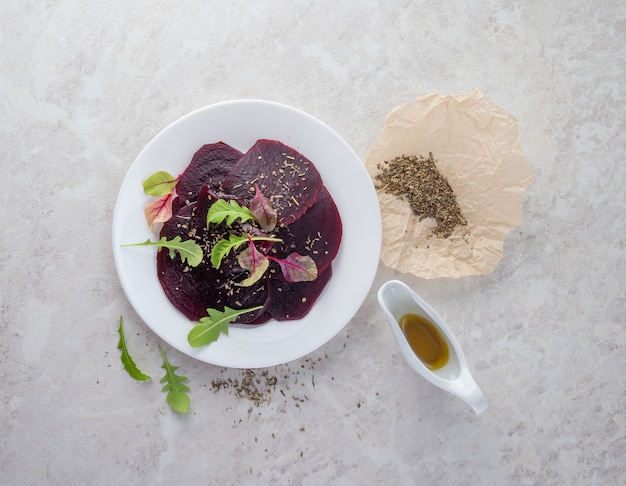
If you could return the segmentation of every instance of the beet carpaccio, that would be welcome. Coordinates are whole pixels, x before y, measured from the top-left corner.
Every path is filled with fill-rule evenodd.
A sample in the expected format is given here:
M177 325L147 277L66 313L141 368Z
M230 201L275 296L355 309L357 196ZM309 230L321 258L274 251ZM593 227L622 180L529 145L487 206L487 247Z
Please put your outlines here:
M207 309L255 309L239 316L234 323L247 324L261 324L271 319L282 320L300 319L308 313L332 276L332 263L338 252L342 236L342 224L338 210L313 163L297 151L280 142L272 140L259 140L244 154L222 142L205 145L198 150L178 180L171 218L163 224L160 235L170 240L178 236L184 241L192 239L203 248L203 261L193 268L178 258L171 258L165 248L157 253L158 278L165 293L174 306L193 322L207 316ZM220 210L227 211L233 210L218 223L210 222ZM251 210L255 217L238 216Z

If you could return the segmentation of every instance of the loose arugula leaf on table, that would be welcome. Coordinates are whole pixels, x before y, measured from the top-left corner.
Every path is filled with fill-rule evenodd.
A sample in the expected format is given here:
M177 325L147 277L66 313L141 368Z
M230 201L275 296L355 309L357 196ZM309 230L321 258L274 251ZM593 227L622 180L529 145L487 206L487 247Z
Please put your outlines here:
M123 318L124 317L120 316L120 321L118 330L120 337L118 347L121 351L121 360L124 366L129 375L136 380L141 381L147 381L151 379L151 377L141 372L137 367L129 353L126 346L123 328Z
M162 389L163 392L168 391L167 401L174 410L180 413L187 413L188 409L189 409L190 399L186 392L190 390L189 386L185 385L183 382L188 380L188 377L178 375L174 372L178 369L178 366L174 366L169 362L165 353L160 346L159 348L164 361L162 367L165 371L165 375L161 378L160 383L166 383Z
M212 309L207 309L208 316L202 318L192 329L188 335L188 342L193 347L199 347L207 345L217 340L221 333L228 334L228 325L236 319L240 315L258 310L262 308L262 306L238 310L230 308L226 306L223 311Z
M181 237L177 236L170 240L169 240L164 236L159 241L154 242L149 239L142 243L128 244L124 244L120 246L156 246L160 248L167 248L169 256L173 259L175 256L175 252L178 252L182 261L192 267L196 267L202 262L203 256L202 247L192 240L188 240L182 241Z
M173 211L172 207L173 201L173 194L168 194L146 205L144 209L144 214L151 229L153 229L155 224L168 221L172 217Z
M213 247L211 252L210 261L214 268L219 269L222 260L232 249L236 249L244 243L251 241L259 241L282 242L280 238L269 237L251 236L246 234L239 236L241 235L230 234L228 239L219 240Z
M241 206L234 200L227 201L223 199L218 199L209 209L207 213L207 227L209 223L221 223L225 220L227 225L231 226L237 219L240 219L242 223L251 220L256 220L254 216L249 209Z
M144 193L153 196L160 197L172 194L177 184L179 179L164 171L160 171L153 174L143 182Z

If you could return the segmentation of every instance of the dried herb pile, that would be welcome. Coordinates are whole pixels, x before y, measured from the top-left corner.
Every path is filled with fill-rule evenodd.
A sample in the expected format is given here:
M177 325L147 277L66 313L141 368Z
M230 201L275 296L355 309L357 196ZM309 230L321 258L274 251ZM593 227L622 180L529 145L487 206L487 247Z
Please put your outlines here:
M396 157L377 166L381 172L374 177L378 182L376 188L400 198L407 200L413 213L420 219L431 218L435 220L437 224L432 233L437 237L448 238L458 226L466 226L467 222L462 214L454 193L448 182L438 169L433 154L429 153L429 158L413 155Z

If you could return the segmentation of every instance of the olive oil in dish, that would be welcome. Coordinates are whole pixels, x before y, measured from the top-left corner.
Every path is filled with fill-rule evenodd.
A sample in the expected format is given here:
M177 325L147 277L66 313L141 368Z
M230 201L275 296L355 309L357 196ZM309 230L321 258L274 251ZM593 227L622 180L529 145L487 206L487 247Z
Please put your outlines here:
M415 372L434 385L460 398L478 414L484 413L488 406L487 400L472 375L460 345L452 330L436 311L403 282L396 280L390 280L382 285L378 292L378 301L388 321L390 328L402 355L407 363Z
M446 365L449 359L449 348L445 339L430 320L418 314L409 313L402 316L399 320L399 325L412 349L426 367L432 370L436 370L441 368Z

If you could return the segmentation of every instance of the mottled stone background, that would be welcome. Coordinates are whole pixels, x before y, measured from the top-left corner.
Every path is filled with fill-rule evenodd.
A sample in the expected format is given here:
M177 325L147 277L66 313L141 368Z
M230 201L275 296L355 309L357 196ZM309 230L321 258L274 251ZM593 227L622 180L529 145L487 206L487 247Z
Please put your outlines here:
M339 484L614 485L626 483L626 287L626 164L626 5L621 1L353 1L179 2L43 0L39 2L5 1L0 6L0 160L3 180L0 192L0 484ZM525 193L523 223L507 235L504 257L493 274L476 278L421 280L380 266L371 294L355 317L338 336L312 355L268 371L278 382L261 407L237 397L233 388L215 391L214 379L241 379L241 372L202 364L162 344L171 359L190 380L192 404L187 417L171 412L160 389L160 342L133 312L118 282L111 251L111 220L117 192L125 173L143 146L165 126L188 112L215 102L240 98L270 99L302 108L332 127L364 158L392 108L427 93L455 94L476 89L519 119L521 144L537 177ZM457 332L475 375L491 404L487 412L478 418L464 404L420 379L402 361L374 297L375 289L389 278L402 278L431 303ZM120 313L125 316L128 340L137 363L154 378L150 383L135 383L120 366L116 329Z

